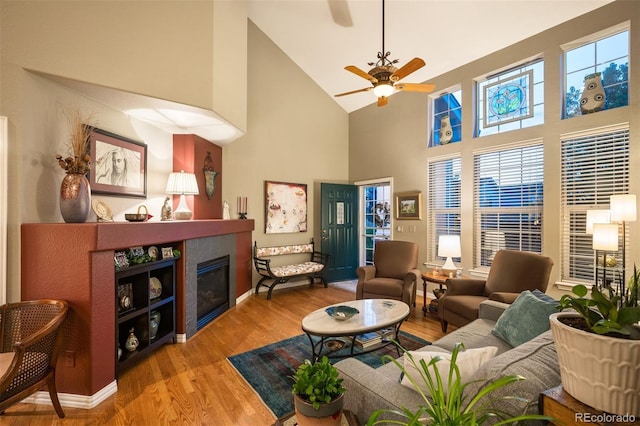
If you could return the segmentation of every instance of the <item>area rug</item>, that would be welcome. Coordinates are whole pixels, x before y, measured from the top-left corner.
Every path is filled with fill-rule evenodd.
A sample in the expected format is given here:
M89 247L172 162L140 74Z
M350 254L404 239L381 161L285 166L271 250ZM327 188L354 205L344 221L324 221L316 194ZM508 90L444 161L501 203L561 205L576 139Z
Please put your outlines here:
M231 364L243 377L277 418L281 417L294 410L291 390L293 382L290 377L300 364L311 357L311 349L309 339L305 333L297 336L227 358ZM367 354L358 355L358 359L374 368L382 365L381 356L388 355L399 357L394 345L389 345L384 348ZM411 334L400 331L400 343L408 350L414 350L431 343ZM335 359L331 362L336 362L341 359Z

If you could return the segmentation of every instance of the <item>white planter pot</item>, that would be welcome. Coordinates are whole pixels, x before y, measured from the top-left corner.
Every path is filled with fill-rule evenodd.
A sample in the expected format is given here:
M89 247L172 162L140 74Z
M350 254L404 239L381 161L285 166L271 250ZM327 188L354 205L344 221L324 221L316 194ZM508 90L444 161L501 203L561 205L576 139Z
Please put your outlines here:
M562 384L565 390L576 399L592 407L612 414L640 416L640 340L633 340L604 336L580 330L564 324L558 319L562 317L579 317L573 313L555 313L550 316L551 329L553 334L560 367Z

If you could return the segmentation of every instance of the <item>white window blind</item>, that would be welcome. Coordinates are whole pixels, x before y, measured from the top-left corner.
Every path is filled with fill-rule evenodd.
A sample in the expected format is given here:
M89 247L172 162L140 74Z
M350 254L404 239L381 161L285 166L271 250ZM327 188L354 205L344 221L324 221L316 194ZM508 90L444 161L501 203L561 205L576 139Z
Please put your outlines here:
M541 140L529 145L476 154L474 160L474 268L482 269L490 267L494 256L498 250L507 249L529 251L541 253L542 249L543 197L543 148Z
M433 261L437 259L438 235L460 235L460 172L461 162L460 157L455 158L441 159L428 162L428 231L428 260ZM457 262L461 259L452 259Z
M594 252L592 248L592 236L585 233L586 211L593 209L608 209L610 195L628 193L629 185L629 130L627 125L620 127L613 127L588 134L572 135L562 137L562 184L561 188L562 228L562 242L561 277L562 281L592 284L594 280ZM615 257L621 266L621 251L614 253L606 253ZM621 240L618 247L622 247Z

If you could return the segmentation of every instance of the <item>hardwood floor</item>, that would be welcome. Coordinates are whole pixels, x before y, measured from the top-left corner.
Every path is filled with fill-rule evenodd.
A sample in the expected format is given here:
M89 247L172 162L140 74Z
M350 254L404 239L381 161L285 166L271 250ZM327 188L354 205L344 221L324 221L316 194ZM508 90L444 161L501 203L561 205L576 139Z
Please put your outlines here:
M344 285L331 285L327 289L317 286L312 288L300 287L289 290L274 291L273 299L267 302L265 294L253 295L206 326L184 344L167 344L121 376L118 381L118 392L96 407L90 410L63 407L66 415L65 419L58 419L51 405L18 404L8 409L0 418L0 425L178 425L245 425L249 426L272 425L275 418L225 358L302 333L300 326L301 320L307 313L328 305L356 298ZM421 297L402 329L431 342L442 336L439 322L431 316L423 317Z

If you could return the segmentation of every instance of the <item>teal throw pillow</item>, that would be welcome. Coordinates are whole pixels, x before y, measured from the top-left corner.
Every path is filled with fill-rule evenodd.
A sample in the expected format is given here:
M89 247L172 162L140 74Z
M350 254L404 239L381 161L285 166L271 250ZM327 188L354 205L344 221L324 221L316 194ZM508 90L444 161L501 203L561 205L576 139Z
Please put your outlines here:
M542 333L550 329L549 316L556 311L556 305L559 303L546 295L544 299L552 299L550 300L544 300L540 297L527 290L522 292L514 302L505 311L499 318L492 331L493 334L515 347L532 339Z

